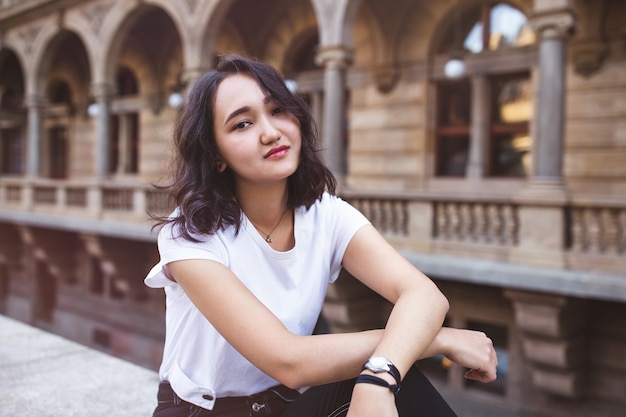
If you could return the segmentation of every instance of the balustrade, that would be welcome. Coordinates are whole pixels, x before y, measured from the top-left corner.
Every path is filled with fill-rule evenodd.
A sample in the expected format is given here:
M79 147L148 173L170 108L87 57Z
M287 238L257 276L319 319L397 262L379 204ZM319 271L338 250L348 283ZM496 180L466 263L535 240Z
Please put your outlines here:
M433 238L437 240L484 243L511 246L515 245L518 241L519 220L516 207L511 204L496 203L441 201L434 202L435 224Z
M53 186L36 186L34 189L34 196L33 196L35 204L50 205L55 205L57 202L57 188Z
M72 207L80 207L87 208L87 188L70 187L66 191L66 202L67 206Z
M133 189L127 189L105 188L103 191L103 210L132 211L133 207Z
M403 236L409 236L409 231L408 226L409 222L408 201L404 200L376 198L350 198L346 200L363 213L381 233Z
M147 211L158 215L164 214L172 208L167 192L153 189L150 185L140 184L128 184L118 185L91 183L77 181L31 180L7 179L0 179L0 209L9 211L16 210L23 214L33 208L41 213L45 208L58 215L66 208L71 209L71 216L100 217L107 212L131 215L123 217L123 221L133 221L133 215L139 220L145 219Z
M612 207L588 207L573 207L571 210L571 238L570 251L574 253L585 254L593 254L622 255L626 254L626 208Z
M521 239L535 239L545 235L545 230L532 231L519 219L523 203L482 196L473 199L467 196L461 198L442 195L417 194L365 193L351 190L341 193L342 197L362 212L382 234L389 238L394 245L412 250L442 253L462 253L480 257L497 254L497 259L506 260L510 252L519 248ZM13 212L26 219L29 211L36 211L40 215L47 212L55 216L66 216L114 220L119 222L146 223L147 213L159 215L167 214L174 208L167 192L145 184L136 183L94 182L65 180L0 178L0 212ZM566 213L564 228L567 238L561 251L568 256L570 268L621 270L626 266L626 204L622 202L575 201L563 207ZM485 245L493 247L491 251L484 252Z
M6 199L8 202L17 203L21 201L22 199L22 188L19 186L14 186L10 185L6 187Z

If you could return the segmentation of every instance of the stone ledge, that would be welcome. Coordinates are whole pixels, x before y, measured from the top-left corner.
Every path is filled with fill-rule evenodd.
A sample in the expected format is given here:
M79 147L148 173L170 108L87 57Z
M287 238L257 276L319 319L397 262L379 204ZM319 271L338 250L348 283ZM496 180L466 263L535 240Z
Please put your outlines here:
M587 299L597 299L621 302L626 302L626 275L622 275L580 270L566 270L555 268L530 266L478 259L454 257L429 253L417 253L406 251L400 252L414 265L427 275L434 279L448 280L507 288L562 295Z
M75 417L106 416L127 417L150 416L156 405L156 395L158 384L158 375L154 372L78 344L4 316L0 315L0 333L3 337L0 346L0 390L3 394L0 400L0 417L12 417L22 415L45 417Z
M156 231L150 230L152 225L146 216L145 221L139 222L128 222L97 218L83 218L41 213L13 211L0 208L0 221L20 225L26 225L36 227L50 228L58 230L79 233L92 233L101 235L111 237L150 242L155 242L157 236Z

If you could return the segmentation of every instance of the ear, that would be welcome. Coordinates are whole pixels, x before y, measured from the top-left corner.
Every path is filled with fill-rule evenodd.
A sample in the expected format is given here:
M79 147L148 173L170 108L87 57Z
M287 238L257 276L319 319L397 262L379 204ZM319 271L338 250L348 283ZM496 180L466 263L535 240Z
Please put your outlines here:
M218 173L222 173L226 170L227 166L225 162L222 160L220 159L217 161L216 168L218 172Z

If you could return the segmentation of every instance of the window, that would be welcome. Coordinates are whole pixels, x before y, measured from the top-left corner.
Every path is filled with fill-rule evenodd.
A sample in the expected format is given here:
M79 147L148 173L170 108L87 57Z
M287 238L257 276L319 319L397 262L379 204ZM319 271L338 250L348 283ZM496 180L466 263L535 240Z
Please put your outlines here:
M437 154L436 173L440 176L465 176L469 152L471 122L470 105L470 85L467 79L459 81L443 83L438 86L437 95L438 99L437 124Z
M504 3L500 3L495 5L483 4L480 11L480 19L474 24L464 40L463 45L465 49L474 53L478 53L484 50L496 50L508 47L516 47L528 45L535 42L535 37L534 33L527 24L527 18L522 12L511 6Z
M110 123L110 129L111 133L109 155L109 172L121 174L137 174L139 165L139 114L131 108L119 111L111 116ZM126 67L119 67L117 74L117 85L118 97L122 98L133 97L139 95L139 86L138 81L132 70Z
M50 178L61 179L66 178L67 175L68 134L66 126L56 126L50 129L49 128L50 151L48 157L49 157L50 171Z
M111 133L109 171L113 173L138 173L139 139L139 120L138 113L122 113L124 114L112 115L111 120Z
M450 24L438 50L443 56L461 58L466 62L467 71L458 79L442 79L436 83L436 114L435 161L434 174L439 177L500 177L507 178L524 177L529 174L531 158L531 137L529 133L529 122L532 116L532 85L530 75L531 60L516 60L515 68L497 56L502 53L525 54L524 50L518 48L535 42L534 33L528 28L526 16L520 11L504 3L492 4L485 3L476 7L458 8ZM463 36L455 36L455 31Z
M44 170L49 178L58 179L64 179L68 177L68 167L70 147L69 126L68 116L72 115L72 92L70 86L65 80L57 79L53 79L48 83L47 90L47 97L50 104L46 116L46 126L47 136L42 157L46 159Z
M22 135L22 129L18 127L10 128L0 129L0 174L6 174L19 175L24 173L24 141Z
M527 73L497 77L493 77L491 85L492 96L491 121L491 141L490 174L494 176L515 177L525 177L529 172L531 139L529 132L529 121L532 116L532 107L530 85L530 75Z

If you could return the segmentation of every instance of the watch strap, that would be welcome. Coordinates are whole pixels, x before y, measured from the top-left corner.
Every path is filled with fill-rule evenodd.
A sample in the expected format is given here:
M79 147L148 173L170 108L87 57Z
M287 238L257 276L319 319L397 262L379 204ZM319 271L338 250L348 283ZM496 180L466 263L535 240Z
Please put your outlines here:
M366 374L362 374L357 377L355 384L362 383L367 383L388 388L395 396L400 390L400 384L390 384L382 378L372 375Z
M393 376L396 381L397 385L399 386L401 382L401 376L399 371L395 365L388 360L387 359L387 364L388 370L384 372L387 372ZM375 371L367 366L367 361L366 364L362 367L361 371L368 369L376 373L380 372L384 371Z

